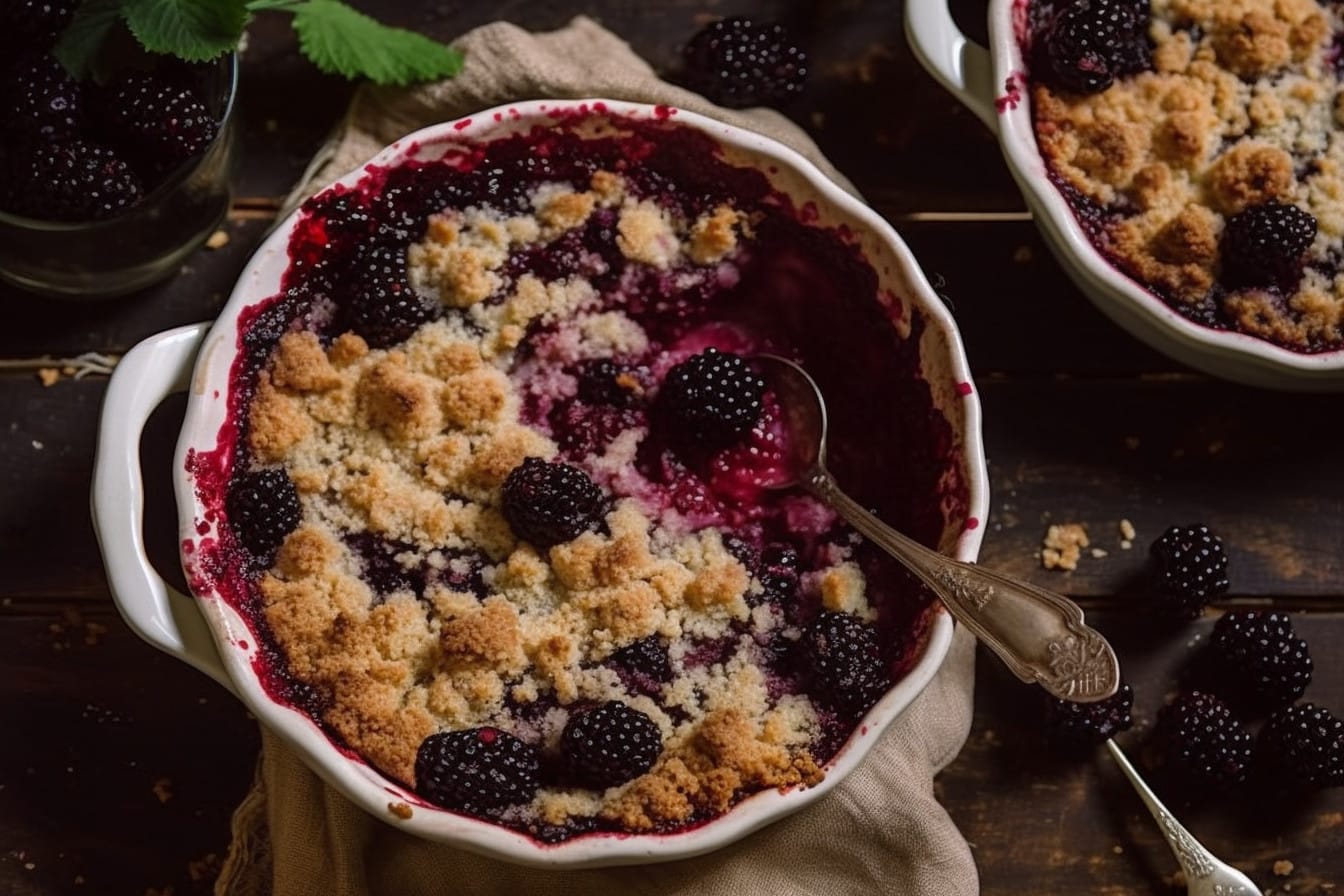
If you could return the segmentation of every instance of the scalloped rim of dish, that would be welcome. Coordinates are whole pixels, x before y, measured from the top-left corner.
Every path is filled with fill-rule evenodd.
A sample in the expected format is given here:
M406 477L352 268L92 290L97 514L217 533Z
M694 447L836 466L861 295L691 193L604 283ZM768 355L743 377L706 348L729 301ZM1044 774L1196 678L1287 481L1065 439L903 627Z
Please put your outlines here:
M666 861L710 852L820 798L857 766L876 740L925 687L941 665L952 640L953 622L945 610L937 613L918 662L867 714L828 766L824 782L810 789L766 790L746 798L724 814L693 828L668 834L606 834L582 836L556 844L545 844L499 825L441 810L380 774L351 751L339 749L306 713L270 698L257 676L258 644L246 622L213 588L198 601L240 698L263 724L282 736L322 778L368 812L414 835L525 865L548 867L589 867ZM763 169L774 164L799 174L823 199L870 230L890 251L914 293L901 296L916 306L949 346L946 368L969 387L972 381L961 341L951 315L929 285L906 245L883 218L835 185L801 155L763 136L681 109L599 99L523 102L490 109L450 122L434 125L404 137L335 183L353 186L370 168L393 166L413 157L421 147L447 140L488 138L496 128L533 120L539 124L589 110L615 117L677 119L678 124L703 130L724 146L748 153ZM301 212L296 211L272 232L249 262L201 349L192 379L191 398L175 456L175 485L182 543L195 545L213 536L213 525L202 533L196 524L205 517L185 462L188 450L212 450L226 416L230 369L236 354L240 310L276 293L288 263L287 244ZM960 396L964 420L959 455L968 488L967 518L983 523L988 510L988 482L980 430L979 396L973 387ZM985 526L964 526L954 550L959 560L975 559ZM413 807L410 819L393 818L389 807L398 802ZM184 551L183 562L190 573L190 556Z
M1021 99L1015 104L998 102L1000 143L1009 160L1010 167L1035 210L1044 212L1085 273L1113 296L1126 302L1152 322L1168 329L1184 342L1219 352L1250 356L1267 368L1311 374L1344 373L1344 348L1314 354L1295 352L1249 334L1228 330L1217 330L1197 324L1176 312L1160 297L1115 267L1089 240L1064 197L1048 178L1048 167L1039 150L1032 120L1028 67L1017 38L1013 20L1014 9L1032 0L992 0L988 20L994 89L1007 90L1010 83L1016 84Z

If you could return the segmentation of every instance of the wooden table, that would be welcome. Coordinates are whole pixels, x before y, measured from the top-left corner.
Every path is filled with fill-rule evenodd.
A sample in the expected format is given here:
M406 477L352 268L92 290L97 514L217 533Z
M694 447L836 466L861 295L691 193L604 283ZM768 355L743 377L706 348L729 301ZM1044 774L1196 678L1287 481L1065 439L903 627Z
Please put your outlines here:
M1069 283L1040 240L987 132L921 70L906 47L899 2L646 2L428 4L384 1L359 4L382 17L447 39L496 16L548 30L585 11L622 35L661 71L671 67L684 37L715 16L739 13L786 20L810 38L815 68L806 95L790 113L903 235L957 315L980 387L994 494L981 561L1075 595L1115 642L1137 694L1138 727L1124 742L1136 746L1208 631L1214 614L1186 628L1156 627L1143 607L1146 546L1169 524L1203 520L1223 535L1232 556L1232 591L1218 606L1273 606L1292 611L1317 660L1310 698L1344 713L1344 473L1340 397L1271 394L1211 380L1149 350L1103 319ZM258 742L253 722L233 698L199 674L144 645L121 623L109 597L87 510L93 447L105 376L39 381L41 363L0 371L0 664L0 893L207 894L228 843L230 813L249 785ZM938 792L976 852L986 894L1169 893L1175 866L1147 816L1106 759L1064 760L1041 748L1034 697L985 656L980 664L974 729L960 757L937 781ZM99 304L68 304L0 287L0 358L17 361L125 351L145 335L215 315L286 191L339 114L352 88L303 62L282 19L256 23L241 71L242 155L226 246L196 253L173 280L138 295ZM1329 893L1344 882L1344 792L1334 790L1284 812L1233 802L1181 811L1195 833L1273 893ZM177 576L168 462L183 404L169 401L153 419L142 450L149 483L149 539L161 569ZM1045 572L1036 554L1050 522L1083 522L1103 556L1085 555L1075 573ZM983 1L965 0L964 27L983 36ZM1122 518L1139 531L1131 551L1119 545Z

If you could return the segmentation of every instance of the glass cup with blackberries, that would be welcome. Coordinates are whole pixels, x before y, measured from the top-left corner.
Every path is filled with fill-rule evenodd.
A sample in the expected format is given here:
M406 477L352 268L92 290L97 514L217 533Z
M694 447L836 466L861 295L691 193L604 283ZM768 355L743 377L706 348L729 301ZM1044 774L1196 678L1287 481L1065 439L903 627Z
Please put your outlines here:
M71 297L111 297L136 291L167 277L220 226L229 209L233 103L237 84L236 56L232 55L197 65L146 53L110 53L88 77L74 78L52 51L74 12L75 0L0 0L0 24L15 52L0 60L0 278L32 292Z

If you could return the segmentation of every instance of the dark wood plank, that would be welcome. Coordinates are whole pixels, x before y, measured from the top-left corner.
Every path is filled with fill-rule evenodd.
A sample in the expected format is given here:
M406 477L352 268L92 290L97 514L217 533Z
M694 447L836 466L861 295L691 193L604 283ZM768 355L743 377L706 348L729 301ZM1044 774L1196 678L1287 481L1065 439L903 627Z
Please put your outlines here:
M152 889L180 896L210 893L217 867L229 844L229 816L251 781L258 741L255 725L234 698L204 676L142 643L109 608L94 612L52 608L40 615L13 615L11 606L0 611L0 655L5 656L5 675L0 676L0 725L7 734L0 742L0 891L9 894L144 894Z
M980 382L993 507L981 559L987 565L1075 595L1099 599L1112 594L1127 602L1144 596L1142 574L1148 545L1169 525L1204 522L1223 537L1231 557L1232 596L1340 597L1344 573L1344 474L1337 449L1344 432L1339 397L1272 393L1202 379L1111 380L992 378ZM1048 524L1086 523L1094 546L1108 552L1104 558L1085 555L1073 573L1043 570L1036 555ZM1120 549L1119 520L1129 518L1139 533L1130 550Z
M979 659L974 729L962 753L937 781L938 794L972 846L981 872L983 895L1079 893L1114 894L1184 892L1172 887L1171 876L1177 867L1156 826L1104 751L1078 757L1050 747L1039 729L1042 714L1038 690L1022 686L983 650ZM1162 794L1169 807L1212 852L1246 871L1268 893L1325 893L1338 884L1344 840L1344 789L1327 791L1307 799L1280 801L1252 788L1232 790L1200 802L1181 801L1169 787ZM1118 739L1137 766L1144 764L1148 736L1157 711L1195 658L1213 622L1207 619L1159 638L1142 612L1109 612L1093 618L1118 647L1124 672L1135 688L1135 729ZM1344 676L1335 657L1344 641L1344 614L1306 614L1295 616L1295 627L1314 649L1318 672L1305 697L1322 705L1344 711ZM1273 865L1283 859L1293 864L1287 877L1277 876ZM1147 773L1151 783L1161 787L1161 777Z
M912 221L894 206L876 205L908 243L929 281L954 311L974 373L980 377L997 374L1068 374L1076 376L1132 375L1138 373L1191 372L1188 367L1149 348L1106 318L1069 279L1030 221Z
M5 569L0 598L57 603L107 599L108 590L88 508L97 426L106 379L64 380L44 388L35 376L0 376L0 419L11 421L0 433L0 492L6 496L0 507L0 568ZM145 481L146 543L157 568L180 588L184 587L176 551L176 515L170 474L172 455L185 407L184 395L169 400L149 421L142 444L141 462Z

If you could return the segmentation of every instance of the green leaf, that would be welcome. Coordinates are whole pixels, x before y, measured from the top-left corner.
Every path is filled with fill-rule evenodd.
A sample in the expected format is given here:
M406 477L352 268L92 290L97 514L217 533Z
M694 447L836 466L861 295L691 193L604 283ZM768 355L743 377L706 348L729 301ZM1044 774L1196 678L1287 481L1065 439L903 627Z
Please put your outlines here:
M72 20L61 35L53 51L59 62L77 80L86 79L94 71L96 59L111 31L122 18L122 0L86 0L77 9Z
M349 78L366 77L378 84L402 85L456 75L462 67L462 53L415 32L386 26L336 0L305 0L294 7L293 27L297 33L302 51L320 70Z
M170 54L191 62L207 61L235 49L239 42L248 17L246 0L123 0L126 22L137 39L148 51Z

